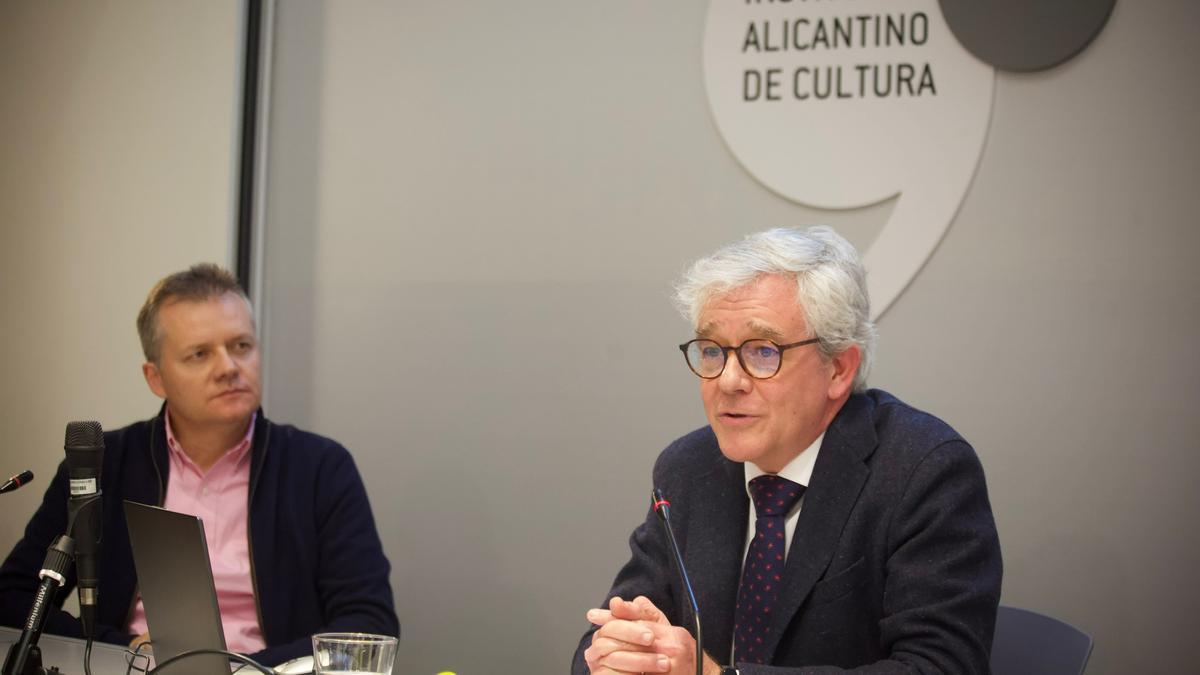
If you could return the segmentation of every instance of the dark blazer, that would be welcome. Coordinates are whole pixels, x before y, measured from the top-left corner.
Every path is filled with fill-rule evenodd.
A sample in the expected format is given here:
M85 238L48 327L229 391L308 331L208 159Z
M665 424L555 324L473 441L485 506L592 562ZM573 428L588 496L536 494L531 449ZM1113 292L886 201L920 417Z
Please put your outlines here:
M311 633L328 631L354 631L399 635L389 578L390 567L382 549L364 486L349 452L335 441L265 419L260 409L252 438L248 525L252 578L260 623L267 648L251 656L270 666L311 652ZM165 497L169 465L164 420L161 410L156 418L104 433L105 449L101 480L103 495L103 539L99 563L97 640L127 645L132 638L127 629L136 597L137 581L122 504L124 499L161 506ZM46 491L43 502L27 526L24 536L0 567L0 624L20 627L29 610L47 545L67 528L68 479L64 461ZM76 580L72 570L47 619L46 633L81 637L80 621L59 609Z
M786 563L783 590L767 648L773 668L739 663L742 674L825 673L848 669L866 673L986 673L1002 577L1001 553L981 466L972 448L951 427L877 389L851 396L827 430L800 513ZM652 478L672 502L672 520L700 606L705 651L723 665L730 660L733 620L749 514L742 464L729 461L721 453L711 428L705 427L675 441L658 457ZM692 626L686 598L667 552L665 536L652 510L630 538L632 557L617 576L607 598L647 596L678 626ZM582 652L591 642L590 630L577 648L572 673L588 673Z

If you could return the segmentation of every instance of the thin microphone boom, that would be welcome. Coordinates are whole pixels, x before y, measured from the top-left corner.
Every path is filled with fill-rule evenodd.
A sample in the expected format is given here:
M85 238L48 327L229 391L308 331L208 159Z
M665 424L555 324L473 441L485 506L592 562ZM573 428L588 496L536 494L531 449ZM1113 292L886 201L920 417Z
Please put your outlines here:
M695 638L696 648L695 663L697 675L703 675L703 651L700 614L697 600L685 567L682 555L678 546L670 521L670 503L665 497L661 489L655 488L652 492L652 505L664 527L673 555L674 562L688 596L695 624Z

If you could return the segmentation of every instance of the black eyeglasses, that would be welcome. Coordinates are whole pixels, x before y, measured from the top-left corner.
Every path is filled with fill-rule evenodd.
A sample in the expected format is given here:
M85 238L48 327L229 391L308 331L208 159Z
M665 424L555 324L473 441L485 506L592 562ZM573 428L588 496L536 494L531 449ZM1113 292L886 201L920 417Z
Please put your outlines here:
M744 372L756 379L767 379L777 374L781 366L783 351L789 349L820 342L819 336L803 341L781 345L766 339L754 339L748 340L737 346L723 346L712 340L706 339L694 339L679 346L690 369L698 376L705 379L715 379L724 372L730 350L735 353Z

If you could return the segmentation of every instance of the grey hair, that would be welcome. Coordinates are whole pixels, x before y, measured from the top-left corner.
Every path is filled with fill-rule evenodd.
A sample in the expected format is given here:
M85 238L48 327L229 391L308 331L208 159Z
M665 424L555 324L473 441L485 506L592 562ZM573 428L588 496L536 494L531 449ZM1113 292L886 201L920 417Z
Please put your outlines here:
M854 391L864 391L873 360L876 338L875 326L871 320L865 270L858 252L849 242L827 226L805 228L777 228L750 235L694 262L675 286L675 304L684 317L697 328L700 313L713 296L741 287L767 275L783 275L793 277L797 285L797 302L809 327L820 340L819 349L824 358L828 359L853 345L858 345L862 356L853 384Z

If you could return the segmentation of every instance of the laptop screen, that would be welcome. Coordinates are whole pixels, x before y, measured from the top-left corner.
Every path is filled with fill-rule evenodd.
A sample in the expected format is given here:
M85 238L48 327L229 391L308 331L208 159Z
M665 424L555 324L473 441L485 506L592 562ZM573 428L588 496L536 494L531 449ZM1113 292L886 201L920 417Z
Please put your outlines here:
M159 664L180 653L196 649L226 649L202 520L198 517L126 500L124 507L138 580L155 660ZM230 675L229 659L220 655L205 655L186 658L163 668L164 675Z

